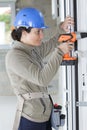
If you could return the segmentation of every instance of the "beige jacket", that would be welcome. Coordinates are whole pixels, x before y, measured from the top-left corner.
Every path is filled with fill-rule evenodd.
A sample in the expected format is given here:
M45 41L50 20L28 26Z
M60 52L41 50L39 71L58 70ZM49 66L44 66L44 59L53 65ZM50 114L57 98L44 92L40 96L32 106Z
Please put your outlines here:
M47 93L47 87L55 75L62 61L63 52L58 48L58 40L57 42L58 36L60 34L58 34L52 38L48 41L44 42L42 42L41 46L36 47L28 45L26 45L20 42L16 41L15 40L12 46L12 49L7 53L6 58L6 69L11 82L11 84L14 90L14 92L17 96L23 94L37 92L42 92ZM51 113L52 105L52 104L49 98L35 98L37 99L25 100L24 102L22 112L22 116L26 117L28 119L38 122L43 122L48 121ZM46 63L43 62L43 58L49 54L51 52L52 52L51 56ZM59 29L60 33L63 33L63 31Z

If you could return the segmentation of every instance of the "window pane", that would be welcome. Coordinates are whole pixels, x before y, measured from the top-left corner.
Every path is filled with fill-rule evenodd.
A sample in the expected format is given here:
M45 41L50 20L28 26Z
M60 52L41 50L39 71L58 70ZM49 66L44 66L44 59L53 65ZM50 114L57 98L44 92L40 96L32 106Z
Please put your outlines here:
M6 44L10 44L11 42L10 31L11 33L10 27L11 29L11 7L0 7L0 45Z

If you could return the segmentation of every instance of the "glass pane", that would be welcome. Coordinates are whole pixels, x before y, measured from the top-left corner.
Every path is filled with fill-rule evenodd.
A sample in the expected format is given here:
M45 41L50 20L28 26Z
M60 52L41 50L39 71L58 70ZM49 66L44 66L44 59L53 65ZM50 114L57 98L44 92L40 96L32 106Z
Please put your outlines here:
M11 7L0 7L0 45L9 44L11 43L11 39L10 35L11 29L10 31L11 25Z

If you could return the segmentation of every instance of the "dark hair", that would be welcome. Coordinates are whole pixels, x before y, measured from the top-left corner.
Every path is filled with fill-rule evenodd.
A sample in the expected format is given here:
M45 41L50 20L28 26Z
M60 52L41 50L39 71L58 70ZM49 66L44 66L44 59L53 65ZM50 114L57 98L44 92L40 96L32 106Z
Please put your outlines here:
M22 31L25 31L29 33L31 31L32 27L27 28L25 27L20 27L16 29L15 29L11 32L11 36L13 40L15 40L20 41L22 33Z

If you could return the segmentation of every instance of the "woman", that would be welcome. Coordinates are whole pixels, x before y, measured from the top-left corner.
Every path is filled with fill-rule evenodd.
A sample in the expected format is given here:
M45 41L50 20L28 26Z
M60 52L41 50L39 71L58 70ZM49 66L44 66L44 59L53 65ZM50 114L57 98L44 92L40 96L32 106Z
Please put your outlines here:
M49 28L44 24L44 19L42 13L38 10L34 8L24 8L18 12L17 16L16 16L14 24L15 28L12 32L11 35L14 41L13 40L12 48L8 53L6 57L6 66L7 72L11 82L12 88L13 86L14 92L18 98L18 105L13 130L51 130L50 118L52 107L52 103L51 103L47 89L47 87L55 75L62 61L63 55L67 53L74 48L70 45L71 43L58 44L58 37L59 33L64 33L64 31L68 31L68 25L72 25L73 23L73 19L69 17L66 18L65 21L60 24L60 28L58 29L58 33L52 38L48 41L44 42L42 40L44 36L43 34L43 30L47 28ZM43 61L43 60L51 51L52 53L49 59L45 65Z

